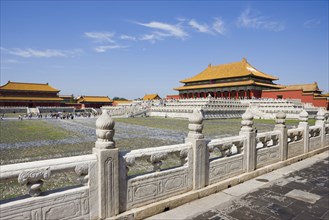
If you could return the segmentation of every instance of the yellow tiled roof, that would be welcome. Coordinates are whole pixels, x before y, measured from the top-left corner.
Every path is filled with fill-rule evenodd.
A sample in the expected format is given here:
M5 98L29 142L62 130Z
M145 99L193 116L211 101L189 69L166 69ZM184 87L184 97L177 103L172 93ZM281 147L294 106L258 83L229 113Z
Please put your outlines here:
M205 70L198 74L190 78L189 78L179 81L183 83L200 81L207 80L221 79L239 77L247 76L252 75L262 78L264 78L272 80L277 80L278 78L264 73L258 70L249 64L245 58L241 59L243 61L226 64L219 65L217 66L213 66L209 65Z
M131 103L134 101L128 100L114 100L113 102L117 103L118 104L124 104Z
M143 98L143 100L152 100L157 98L161 98L157 95L159 94L146 94Z
M270 84L258 82L254 82L255 85L264 86L265 86L278 89L282 89L284 86L279 85L275 84Z
M100 103L108 102L112 102L112 100L107 96L83 96L79 98L78 103L87 102L102 102Z
M28 100L35 101L63 101L63 99L62 98L50 97L52 98L42 97L7 97L9 96L4 97L0 96L0 100L6 101L4 100L12 101L10 100L17 101L23 101L27 100L30 101Z
M301 84L291 85L287 85L281 90L302 90L304 92L309 92L318 91L322 91L320 90L319 90L317 82L315 82L311 84Z
M41 91L50 92L58 92L61 90L58 90L48 85L48 83L44 84L38 83L29 83L15 82L11 82L9 81L8 83L2 86L0 86L0 90L10 90L29 91L38 91L43 92Z
M183 86L176 88L173 89L176 90L187 90L196 89L215 88L225 87L234 86L238 86L255 85L266 86L272 88L282 88L281 86L272 84L268 84L264 83L256 82L253 80L249 80L245 81L233 82L221 83L209 84L199 85L187 86Z

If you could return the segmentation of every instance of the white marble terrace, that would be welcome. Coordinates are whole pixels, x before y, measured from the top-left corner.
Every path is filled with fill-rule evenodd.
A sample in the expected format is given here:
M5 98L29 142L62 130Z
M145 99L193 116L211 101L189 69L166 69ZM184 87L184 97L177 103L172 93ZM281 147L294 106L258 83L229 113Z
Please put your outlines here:
M195 110L190 114L188 128L189 132L183 144L142 149L125 152L119 150L113 140L115 123L105 109L96 122L96 129L97 139L93 150L93 154L81 156L7 165L1 166L0 180L15 179L27 190L28 196L18 197L14 199L0 201L0 215L2 220L13 219L143 219L191 201L217 192L255 177L327 150L329 146L329 125L328 114L321 110L317 113L315 126L308 126L308 112L302 111L299 115L300 121L297 128L287 129L285 125L286 114L282 113L276 114L276 123L272 131L258 134L253 127L253 117L248 110L242 115L241 128L238 136L211 140L207 141L202 133L203 127L203 117L199 110ZM45 181L52 181L52 173L60 171L64 172L73 168L82 183L76 187L66 188L46 192L42 192L42 186ZM151 168L147 170L139 169L146 167Z

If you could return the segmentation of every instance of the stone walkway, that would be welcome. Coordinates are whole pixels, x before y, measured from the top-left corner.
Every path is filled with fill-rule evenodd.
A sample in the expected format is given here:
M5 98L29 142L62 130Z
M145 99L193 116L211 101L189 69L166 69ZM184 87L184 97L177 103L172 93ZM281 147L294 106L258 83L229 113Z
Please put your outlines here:
M329 150L323 153L291 165L263 175L213 195L197 200L161 214L154 216L148 219L186 219L201 220L205 219L216 220L242 220L246 219L255 220L286 220L306 220L329 219Z

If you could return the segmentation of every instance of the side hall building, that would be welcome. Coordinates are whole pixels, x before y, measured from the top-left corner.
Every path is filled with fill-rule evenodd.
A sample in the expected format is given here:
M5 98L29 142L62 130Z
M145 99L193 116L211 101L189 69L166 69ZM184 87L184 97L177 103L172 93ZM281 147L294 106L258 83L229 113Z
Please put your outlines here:
M283 88L283 87L272 82L279 79L270 75L269 75L258 70L250 64L249 64L244 57L240 62L236 62L214 66L210 65L200 73L192 77L179 81L185 85L174 89L178 91L180 98L193 98L206 97L210 94L212 97L233 98L237 99L240 98L262 98L262 90L277 89Z
M82 96L77 99L77 103L81 104L81 108L99 108L103 106L111 106L113 102L108 96Z
M314 106L319 107L325 107L328 111L329 107L329 95L327 94L322 94L322 92L319 88L317 82L313 82L315 83L307 84L287 85L283 88L278 90L264 90L262 96L264 98L285 99L298 99L302 101L300 102L307 103L312 103Z
M47 83L46 84L38 83L31 83L13 82L9 81L4 85L0 87L0 106L9 106L13 107L18 106L30 107L45 106L60 106L63 99L59 97L58 93L61 91L54 88Z

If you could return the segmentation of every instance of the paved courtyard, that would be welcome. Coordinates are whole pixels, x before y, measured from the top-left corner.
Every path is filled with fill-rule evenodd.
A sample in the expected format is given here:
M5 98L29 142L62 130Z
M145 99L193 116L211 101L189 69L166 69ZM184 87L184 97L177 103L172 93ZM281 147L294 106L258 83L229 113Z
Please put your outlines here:
M204 219L217 220L241 220L245 219L256 220L273 220L277 219L298 220L306 220L329 219L329 152L327 151L321 154L261 176L213 195L198 200L158 215L154 216L148 219L187 219L200 220Z

